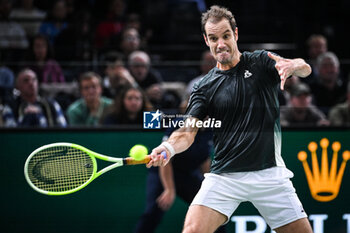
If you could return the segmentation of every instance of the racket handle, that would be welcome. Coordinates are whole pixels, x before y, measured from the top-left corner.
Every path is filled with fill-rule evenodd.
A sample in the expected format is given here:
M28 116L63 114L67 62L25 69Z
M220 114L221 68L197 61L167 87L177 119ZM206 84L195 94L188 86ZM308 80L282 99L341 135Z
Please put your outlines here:
M125 165L132 165L143 164L147 164L151 159L151 158L148 154L144 159L140 160L135 160L134 158L130 157L124 158L123 161ZM167 159L167 156L166 151L162 151L161 154L163 155L164 159Z
M124 165L132 165L143 164L147 164L151 159L151 158L148 154L144 159L140 160L135 160L134 158L130 157L124 158L123 161Z

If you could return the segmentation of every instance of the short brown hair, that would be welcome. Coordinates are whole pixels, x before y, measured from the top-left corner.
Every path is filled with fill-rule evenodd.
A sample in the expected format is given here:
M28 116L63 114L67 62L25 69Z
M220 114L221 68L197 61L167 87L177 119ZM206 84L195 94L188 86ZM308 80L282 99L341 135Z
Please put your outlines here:
M81 75L79 78L79 85L81 85L82 81L87 80L89 80L93 78L97 78L99 82L99 83L102 87L102 79L100 75L95 72L91 71L87 71L89 72L86 72L82 74Z
M220 22L223 18L227 19L230 24L233 31L234 31L237 26L236 23L236 21L233 14L226 8L216 5L212 5L209 10L202 14L201 21L201 26L203 34L206 36L205 26L209 19L211 19L212 22L217 23L215 22Z

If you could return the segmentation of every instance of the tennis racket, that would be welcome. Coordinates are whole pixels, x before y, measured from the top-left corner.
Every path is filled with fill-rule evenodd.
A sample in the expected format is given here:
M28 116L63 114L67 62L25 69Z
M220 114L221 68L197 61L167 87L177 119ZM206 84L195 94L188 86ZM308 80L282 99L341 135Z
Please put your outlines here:
M137 161L130 157L124 158L117 158L111 157L94 152L82 146L71 143L55 143L51 144L45 145L35 150L30 154L25 163L24 172L26 180L32 188L40 193L48 195L63 195L73 193L85 187L95 179L101 175L117 167L128 165L145 164L150 161L150 156L146 156L143 160ZM115 163L108 166L97 172L97 162L95 158Z

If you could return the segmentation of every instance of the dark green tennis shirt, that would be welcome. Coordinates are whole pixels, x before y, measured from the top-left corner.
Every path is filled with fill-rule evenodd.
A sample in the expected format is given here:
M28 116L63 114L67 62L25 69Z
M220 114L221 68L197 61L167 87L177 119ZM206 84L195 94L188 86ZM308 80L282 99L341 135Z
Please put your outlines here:
M215 149L215 155L212 163L211 170L214 173L250 171L259 170L275 166L285 166L281 156L281 131L279 121L279 115L278 90L280 83L280 78L274 66L276 62L269 58L266 51L243 52L240 61L234 68L224 71L215 67L205 76L195 84L190 98L186 114L203 120L207 116L216 120L221 120L221 128L213 128L214 134L213 138Z

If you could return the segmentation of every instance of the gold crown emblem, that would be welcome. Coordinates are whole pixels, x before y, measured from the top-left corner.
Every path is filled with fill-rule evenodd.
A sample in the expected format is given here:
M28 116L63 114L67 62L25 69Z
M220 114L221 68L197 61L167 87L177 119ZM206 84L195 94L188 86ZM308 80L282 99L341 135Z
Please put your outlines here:
M320 140L320 145L322 148L322 152L321 169L319 165L316 152L318 146L316 142L310 142L307 149L311 152L312 168L312 173L307 162L307 153L304 151L300 151L298 154L298 159L302 162L305 172L312 197L316 200L323 202L327 202L332 200L336 198L339 192L340 186L347 162L350 158L350 151L347 150L342 153L343 160L340 166L339 172L337 174L338 154L341 148L341 144L338 142L333 142L332 146L333 152L333 156L330 169L329 170L328 156L327 149L329 145L329 141L326 137Z

